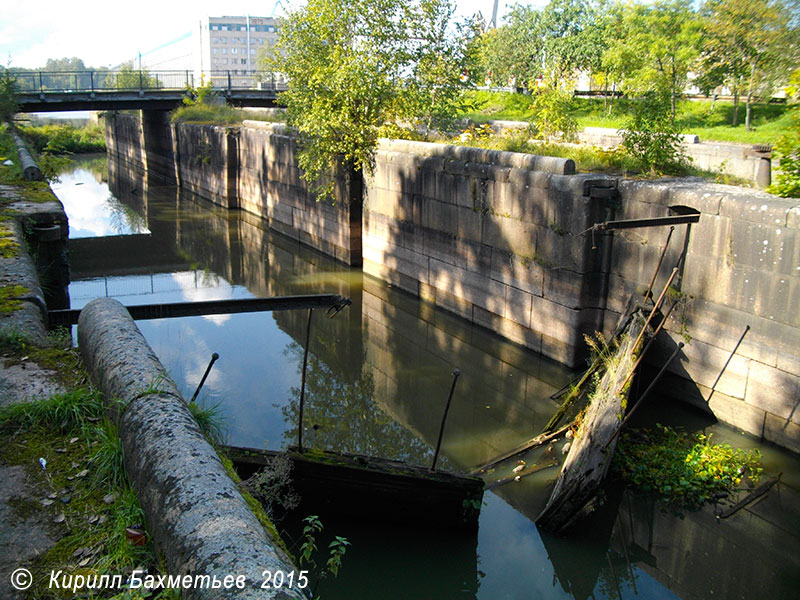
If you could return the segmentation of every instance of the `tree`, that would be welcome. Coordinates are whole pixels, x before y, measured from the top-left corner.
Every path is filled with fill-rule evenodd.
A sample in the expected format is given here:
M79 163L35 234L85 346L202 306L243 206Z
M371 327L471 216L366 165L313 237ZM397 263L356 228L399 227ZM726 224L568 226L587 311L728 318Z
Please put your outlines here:
M134 69L132 61L128 61L121 66L119 71L113 72L107 75L108 79L107 83L113 87L119 89L146 89L159 87L157 79L149 74L148 70Z
M299 132L300 151L298 161L312 190L321 195L332 194L331 169L339 165L351 173L370 167L382 124L402 119L435 122L451 110L462 73L457 67L462 56L462 42L450 30L451 0L418 0L408 3L397 0L309 0L306 6L290 11L284 23L275 51L264 64L265 68L283 73L288 78L288 89L279 99L287 107L287 122Z
M751 102L760 89L768 89L783 75L790 70L786 60L797 53L797 3L790 0L707 0L704 6L706 39L703 52L703 72L725 82L732 90L734 97L734 107L733 126L738 124L738 102L740 94L746 90L746 130L751 130Z
M651 5L636 4L624 9L617 37L608 40L609 45L604 62L611 68L623 73L623 86L630 92L638 94L665 91L669 93L671 118L674 122L677 99L687 84L689 71L698 55L702 31L701 22L693 11L691 0L658 0Z
M17 85L14 77L6 67L0 67L0 124L11 120L18 110L17 93Z

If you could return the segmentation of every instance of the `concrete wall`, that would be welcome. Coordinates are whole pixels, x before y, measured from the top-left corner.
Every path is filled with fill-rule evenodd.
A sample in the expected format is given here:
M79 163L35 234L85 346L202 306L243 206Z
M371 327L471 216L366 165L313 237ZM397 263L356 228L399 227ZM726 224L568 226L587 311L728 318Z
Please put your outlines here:
M579 367L586 350L583 336L597 330L611 332L632 293L646 290L669 228L633 229L606 235L582 235L595 221L668 216L671 207L688 207L702 213L698 225L677 228L655 289L660 290L685 247L686 256L672 292L680 301L667 326L669 337L648 359L655 366L683 339L690 340L670 370L671 378L663 388L670 395L710 409L719 420L800 452L800 310L800 208L797 201L779 199L766 193L688 179L641 181L583 175L562 175L538 168L545 162L513 165L502 153L443 148L436 145L385 140L378 151L375 174L367 181L363 238L365 271L561 362ZM615 186L619 193L618 203L604 199ZM738 349L737 343L749 324L749 329Z
M767 187L772 177L773 167L770 160L763 154L754 151L752 145L744 144L716 142L702 142L697 135L683 135L683 150L691 160L694 167L705 170L733 176L751 182L761 189ZM579 135L580 141L606 147L617 147L623 142L618 130L610 128L587 127Z
M170 125L157 114L147 116L143 110L143 120L131 115L116 114L107 119L106 134L109 154L127 163L156 177L157 183L176 184L226 208L245 210L268 220L275 229L351 265L361 265L361 198L360 177L354 180L345 173L335 175L335 201L318 201L301 178L296 162L297 145L294 136L288 135L283 125L247 120L242 127L205 126L184 124Z
M363 236L364 270L527 347L568 364L578 364L584 353L583 333L602 327L601 287L595 281L602 257L591 251L591 238L579 235L599 216L600 205L591 202L588 190L597 177L565 174L574 171L573 161L423 143L383 140L376 156L375 173L367 180Z

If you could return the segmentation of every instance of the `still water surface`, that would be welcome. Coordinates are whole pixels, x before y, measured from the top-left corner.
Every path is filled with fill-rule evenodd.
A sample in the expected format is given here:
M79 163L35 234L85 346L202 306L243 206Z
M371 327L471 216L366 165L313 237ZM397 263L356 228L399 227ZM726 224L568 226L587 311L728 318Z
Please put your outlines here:
M543 427L557 406L548 397L573 375L562 366L501 339L270 231L255 218L222 210L170 187L146 185L145 179L112 162L106 170L97 163L75 169L54 186L70 217L72 266L71 303L76 309L97 296L113 296L125 304L168 302L313 293L339 293L353 299L353 305L331 320L318 310L313 316L304 437L305 445L429 464L454 367L462 371L446 427L439 466L466 470L531 437ZM320 589L326 598L526 599L531 598L794 598L800 582L800 509L797 502L798 460L768 446L761 446L767 471L787 473L777 491L754 508L720 524L708 510L680 517L663 511L647 499L611 494L606 505L581 531L564 540L541 534L532 521L546 502L556 467L486 494L477 537L393 527L390 522L365 524L325 517L326 533L346 536L351 542L339 578ZM305 310L141 321L137 324L184 394L191 396L213 352L221 355L201 392L202 402L220 405L231 445L279 449L295 442ZM758 446L756 442L694 414L673 408L643 417L706 429L737 445ZM528 464L560 457L562 443L527 455ZM509 474L514 462L492 475L498 478Z

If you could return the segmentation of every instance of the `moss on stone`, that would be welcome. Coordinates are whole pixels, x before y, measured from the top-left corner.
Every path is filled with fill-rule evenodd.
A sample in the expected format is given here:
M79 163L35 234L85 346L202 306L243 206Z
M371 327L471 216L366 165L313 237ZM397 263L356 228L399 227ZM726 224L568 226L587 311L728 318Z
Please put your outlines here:
M22 304L21 297L31 293L29 289L19 285L13 285L9 286L0 286L0 316L4 316L22 308Z

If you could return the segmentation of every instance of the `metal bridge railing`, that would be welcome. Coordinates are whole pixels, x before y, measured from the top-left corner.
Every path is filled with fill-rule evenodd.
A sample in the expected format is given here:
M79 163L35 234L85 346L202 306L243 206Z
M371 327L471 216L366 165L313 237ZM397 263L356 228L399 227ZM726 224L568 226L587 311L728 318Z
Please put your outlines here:
M166 90L186 90L210 82L213 89L248 89L272 91L281 91L287 89L282 75L254 70L240 69L204 71L200 75L191 70L152 71L144 70L106 70L70 71L21 71L9 70L9 74L16 80L17 90L21 93L121 91Z

